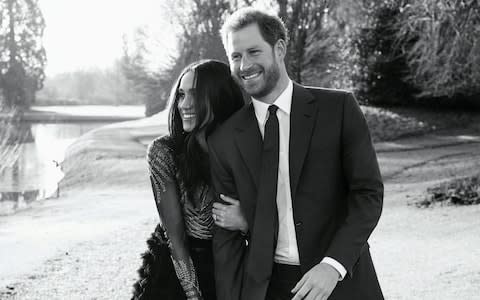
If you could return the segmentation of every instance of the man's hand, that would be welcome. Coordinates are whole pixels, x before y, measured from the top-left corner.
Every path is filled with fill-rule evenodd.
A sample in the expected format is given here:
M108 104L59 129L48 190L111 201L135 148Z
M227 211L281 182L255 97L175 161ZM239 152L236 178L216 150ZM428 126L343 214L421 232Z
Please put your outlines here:
M311 269L305 274L292 290L295 295L292 300L298 300L302 299L311 300L325 300L329 297L336 285L338 281L340 274L333 267L326 263L319 263Z
M216 201L213 205L212 213L216 225L228 230L239 230L245 233L248 231L248 225L245 219L241 210L239 201L230 197L224 195L220 195L221 199L229 204L223 204Z

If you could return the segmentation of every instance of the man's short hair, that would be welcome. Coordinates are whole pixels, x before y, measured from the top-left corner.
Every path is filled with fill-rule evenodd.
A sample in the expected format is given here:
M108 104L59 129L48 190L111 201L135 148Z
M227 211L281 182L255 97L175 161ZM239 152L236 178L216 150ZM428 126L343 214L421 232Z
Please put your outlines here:
M223 44L226 50L227 40L227 35L232 32L242 29L252 24L257 24L263 39L273 47L278 40L282 38L288 45L288 33L284 23L278 16L269 14L263 11L249 7L238 10L229 16L227 18L221 29L221 35Z

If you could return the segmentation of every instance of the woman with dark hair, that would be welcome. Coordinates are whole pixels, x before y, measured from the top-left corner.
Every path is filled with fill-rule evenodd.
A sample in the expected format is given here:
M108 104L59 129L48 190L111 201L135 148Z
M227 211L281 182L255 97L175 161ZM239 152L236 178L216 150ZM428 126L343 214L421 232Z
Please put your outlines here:
M242 93L231 77L229 67L224 63L213 60L206 60L191 64L182 72L172 90L170 98L169 135L157 138L148 146L147 157L154 196L161 222L147 242L149 249L143 256L143 265L139 270L140 278L134 286L134 299L216 299L215 290L212 244L213 227L215 223L225 228L246 231L248 226L237 205L228 206L230 218L223 219L221 224L213 220L212 211L215 194L211 185L206 138L218 124L224 121L245 104ZM235 203L231 198L225 200Z

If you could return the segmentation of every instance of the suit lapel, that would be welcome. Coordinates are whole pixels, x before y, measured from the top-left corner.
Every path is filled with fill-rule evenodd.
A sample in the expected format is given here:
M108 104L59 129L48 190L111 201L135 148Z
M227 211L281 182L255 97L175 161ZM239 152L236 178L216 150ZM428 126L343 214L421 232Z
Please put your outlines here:
M295 200L296 190L301 173L303 165L309 146L315 121L315 117L317 112L317 103L310 92L300 85L294 84L291 112L290 127L289 163L290 165L290 181L292 200L293 202Z
M244 111L243 116L237 124L235 138L237 146L245 163L248 168L254 183L257 186L261 168L262 145L263 143L257 120L255 116L253 105L250 103Z

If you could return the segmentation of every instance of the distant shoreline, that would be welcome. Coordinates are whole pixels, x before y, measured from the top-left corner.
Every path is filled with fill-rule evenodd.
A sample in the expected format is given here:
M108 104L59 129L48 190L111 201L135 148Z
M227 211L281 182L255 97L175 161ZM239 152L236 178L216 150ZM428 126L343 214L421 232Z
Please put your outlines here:
M112 106L104 105L100 106L88 105L83 105L79 106L36 106L22 114L24 115L17 120L19 121L37 123L49 123L92 122L118 122L141 119L145 117L143 112L144 108L143 106ZM0 112L0 121L10 121L14 118L14 114L10 112Z

